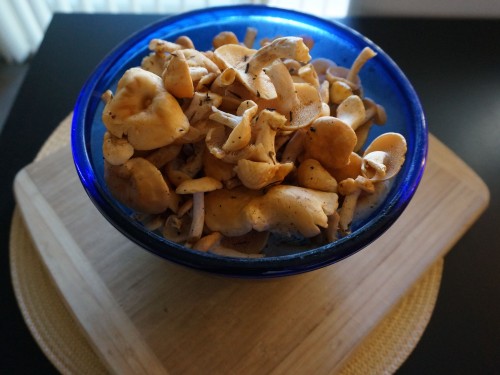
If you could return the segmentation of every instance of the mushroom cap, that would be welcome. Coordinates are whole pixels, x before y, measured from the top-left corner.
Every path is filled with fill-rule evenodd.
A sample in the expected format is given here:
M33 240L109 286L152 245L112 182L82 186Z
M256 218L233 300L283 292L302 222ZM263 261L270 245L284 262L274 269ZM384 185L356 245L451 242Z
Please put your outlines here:
M313 86L307 83L294 83L286 65L280 61L276 61L265 70L267 75L271 80L277 93L277 97L271 100L255 99L261 109L266 108L273 108L278 112L286 116L289 122L289 126L283 126L282 129L293 130L307 126L320 115L322 108L322 102L319 91Z
M270 188L264 196L257 197L253 199L246 205L245 210L254 230L261 231L269 231L287 235L295 235L299 234L307 238L312 237L320 233L320 227L326 228L328 225L328 216L333 214L337 208L338 204L338 197L336 193L322 192L300 187L287 185L278 185Z
M195 49L194 43L193 42L190 37L189 37L185 35L181 35L183 36L179 36L175 41L176 44L180 45L184 48L189 49Z
M205 175L213 178L222 182L229 180L235 176L234 165L223 161L213 156L210 152L206 152L204 156L203 163L203 169Z
M190 67L201 67L206 68L208 72L215 73L219 74L220 72L218 65L203 53L195 49L183 49L177 52L180 54L183 54L185 59Z
M186 180L182 182L177 186L176 191L177 194L191 194L208 192L223 188L222 187L222 183L218 180L211 177L206 176L201 178Z
M205 195L205 223L209 230L221 232L224 236L239 236L247 233L252 230L252 224L248 219L244 208L250 200L257 196L261 195L261 191L253 190L243 187L238 187L230 190L226 189L216 190Z
M242 149L250 143L252 133L251 122L254 116L257 114L258 108L256 103L250 100L242 101L237 110L237 115L235 115L221 111L214 107L211 109L215 112L209 116L209 119L216 121L233 128L227 139L222 147L223 151L228 152L238 151Z
M284 37L276 38L270 43L261 48L249 59L247 69L251 75L255 75L265 67L269 65L276 60L290 58L298 61L302 63L307 63L311 60L311 56L309 54L309 49L302 38L298 37L288 36Z
M161 77L161 76L170 57L163 53L152 53L142 59L141 64L141 68L145 70L149 71Z
M154 38L150 40L148 47L151 51L155 51L157 53L166 53L164 52L170 53L183 48L183 46L179 44L160 39L156 38Z
M103 138L103 155L106 161L111 164L116 165L120 165L124 163L128 160L133 156L134 152L133 146L124 138L117 138L107 131L106 131Z
M406 139L400 134L391 132L382 134L373 141L364 152L362 165L361 169L364 176L374 181L381 181L389 179L395 176L399 171L404 162L407 149Z
M352 91L359 90L361 86L361 82L358 76L357 76L351 81L347 79L351 69L345 67L339 66L330 66L326 72L326 79L333 85L337 81L343 82L350 87Z
M311 62L317 74L320 81L322 81L326 79L326 72L330 66L336 66L337 64L333 61L329 59L325 58L316 58L311 61Z
M338 80L337 81L333 81L330 85L329 92L329 97L333 104L339 104L347 98L353 94L353 89L346 83L342 81Z
M252 143L240 150L229 152L224 151L222 147L225 142L227 138L225 128L225 127L221 125L210 128L205 139L207 148L212 155L221 160L225 162L235 164L241 159L250 159L254 157L259 151Z
M309 84L305 83L295 83L294 86L298 101L297 105L294 105L290 113L285 113L288 117L290 123L290 127L283 127L284 130L292 130L307 126L317 118L319 117L322 111L322 101L318 90Z
M353 129L348 125L334 117L329 116L325 116L317 119L312 123L308 130L304 139L305 159L310 158L318 160L327 170L341 168L348 164L350 156L356 144L357 138Z
M160 169L164 166L169 162L174 159L178 156L181 150L182 146L178 144L171 144L154 150L144 158Z
M236 44L225 44L215 50L214 55L219 64L225 69L234 67L237 79L253 94L264 99L272 99L276 97L276 91L270 79L263 70L261 70L254 74L249 74L247 66L249 58L256 53L256 50L247 48L247 47Z
M294 167L293 163L273 164L266 162L259 162L243 159L238 161L237 165L234 169L236 172L243 185L251 189L261 189L272 184L279 183L292 171Z
M307 159L302 162L298 168L297 173L297 178L299 186L321 191L330 192L337 192L337 180L333 177L330 174L317 160L311 159Z
M229 31L222 31L213 38L212 42L214 49L216 49L226 44L238 44L239 42L237 37L233 32Z
M103 111L102 119L108 131L119 138L127 134L128 142L137 150L149 150L168 145L186 133L189 128L189 122L175 98L164 89L161 78L155 74L139 68L128 69L119 81L115 96L107 102Z
M365 122L365 108L363 102L359 96L355 95L350 95L340 103L337 109L336 117L342 121L350 126L355 131L359 126Z
M162 75L164 85L167 91L178 98L191 98L194 94L194 87L190 72L190 69L183 53L177 53L172 55Z
M208 91L206 92L195 92L188 106L184 111L184 114L190 123L194 125L200 121L206 121L212 113L212 108L221 106L222 101L222 97L214 92Z
M344 167L336 169L328 169L329 173L339 182L349 178L355 179L357 176L361 174L362 157L353 151L349 157L349 162Z
M115 166L105 162L104 177L107 185L113 196L125 205L136 211L143 213L156 214L164 212L171 203L171 192L160 171L151 163L143 158L136 157L129 160L122 165Z

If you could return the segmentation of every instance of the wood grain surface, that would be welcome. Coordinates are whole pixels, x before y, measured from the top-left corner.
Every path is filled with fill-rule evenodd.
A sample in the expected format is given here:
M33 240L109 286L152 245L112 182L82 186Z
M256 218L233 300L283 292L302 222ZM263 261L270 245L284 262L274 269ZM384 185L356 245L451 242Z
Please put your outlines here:
M220 277L185 268L163 260L137 247L106 222L89 200L76 176L69 149L65 148L21 170L16 178L14 186L17 202L43 262L53 277L55 283L91 343L111 372L119 374L154 373L189 374L309 373L324 374L338 371L364 339L405 293L432 264L446 253L480 215L490 201L488 189L475 173L431 135L428 165L419 189L400 219L378 240L360 252L332 266L297 276L266 280L245 280Z

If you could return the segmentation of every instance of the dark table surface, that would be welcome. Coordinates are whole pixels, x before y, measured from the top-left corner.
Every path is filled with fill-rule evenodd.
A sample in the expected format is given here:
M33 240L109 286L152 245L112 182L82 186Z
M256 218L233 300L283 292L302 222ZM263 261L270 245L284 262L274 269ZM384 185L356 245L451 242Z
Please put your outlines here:
M398 374L498 374L500 363L500 208L500 64L500 20L372 18L355 18L340 20L369 37L390 55L407 75L421 98L431 132L455 152L482 177L490 189L491 201L489 208L447 255L438 300L430 322L421 340L409 358L399 370ZM42 44L31 65L0 138L0 158L3 177L0 186L0 243L1 333L0 374L49 374L57 372L38 347L26 326L18 308L10 280L8 245L9 230L14 204L12 182L16 172L31 161L40 147L61 120L71 111L79 91L89 74L110 49L133 32L156 20L160 16L132 15L81 15L57 14L52 20Z

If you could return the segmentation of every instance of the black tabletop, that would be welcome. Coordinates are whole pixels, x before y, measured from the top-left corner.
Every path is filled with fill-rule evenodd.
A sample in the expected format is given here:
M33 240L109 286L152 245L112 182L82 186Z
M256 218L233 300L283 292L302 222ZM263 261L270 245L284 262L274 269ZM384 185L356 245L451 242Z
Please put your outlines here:
M340 20L364 34L385 50L399 65L413 84L421 99L431 132L455 152L483 178L492 193L490 207L446 256L442 282L435 310L425 333L410 357L399 370L398 374L498 374L500 351L500 200L498 194L500 190L500 20L368 18L354 18ZM1 343L4 350L0 354L0 374L51 374L57 372L38 347L23 320L15 299L10 278L8 248L9 229L14 205L12 182L16 172L31 161L40 147L57 125L72 109L80 88L98 62L119 42L133 32L156 20L160 16L56 14L52 21L42 44L30 67L0 138L0 159L3 173L0 189Z

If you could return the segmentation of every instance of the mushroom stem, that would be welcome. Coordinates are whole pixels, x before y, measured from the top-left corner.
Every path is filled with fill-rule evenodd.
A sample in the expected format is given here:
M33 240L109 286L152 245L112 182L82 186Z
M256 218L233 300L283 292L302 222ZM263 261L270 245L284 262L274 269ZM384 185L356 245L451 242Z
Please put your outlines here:
M328 242L333 242L337 240L338 238L337 234L339 227L340 215L336 212L332 213L334 214L328 216L328 226L325 231L325 235Z
M226 68L220 75L220 84L223 86L228 86L232 84L236 78L236 71L235 69L230 67L231 68Z
M252 27L248 27L246 30L246 31L243 43L247 48L252 48L255 42L255 41L257 34L257 29Z
M212 120L227 126L234 129L241 121L243 117L228 113L220 110L215 107L211 107L213 112L209 117L211 121Z
M192 243L198 241L201 237L203 229L204 223L205 210L204 203L204 192L197 192L193 194L192 223L189 232L188 238L188 242Z
M353 63L346 78L349 82L354 82L359 72L363 66L367 61L375 56L376 56L376 52L371 49L372 48L366 47L365 47L357 57Z
M191 78L193 82L199 81L200 79L208 74L208 70L206 68L202 67L189 67L189 73Z
M353 192L345 196L344 201L340 210L339 227L341 230L347 233L351 230L349 228L353 219L358 199L362 189L358 189Z
M384 177L386 174L387 169L386 165L387 153L382 151L375 151L369 154L369 158L364 158L365 164L366 175L370 178L376 177L380 179Z

